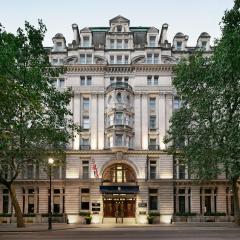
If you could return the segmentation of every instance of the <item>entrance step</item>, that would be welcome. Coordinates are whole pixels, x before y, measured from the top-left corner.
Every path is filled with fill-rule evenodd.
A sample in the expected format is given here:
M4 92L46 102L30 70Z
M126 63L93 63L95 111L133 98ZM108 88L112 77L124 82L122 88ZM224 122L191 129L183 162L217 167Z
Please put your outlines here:
M136 219L134 218L125 218L121 219L123 218L118 218L116 223L116 218L103 218L103 224L123 224L121 223L126 224L136 224Z
M103 218L103 223L106 224L115 224L116 222L116 218Z
M123 223L126 224L136 224L136 219L134 218L123 218Z

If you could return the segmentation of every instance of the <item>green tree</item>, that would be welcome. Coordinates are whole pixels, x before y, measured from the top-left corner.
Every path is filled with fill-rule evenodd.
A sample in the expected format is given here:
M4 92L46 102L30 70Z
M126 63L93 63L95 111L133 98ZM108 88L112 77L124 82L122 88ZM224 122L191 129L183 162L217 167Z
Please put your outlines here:
M171 120L171 126L165 141L172 144L168 151L177 153L183 157L190 170L191 174L201 180L210 180L216 178L217 174L222 173L226 173L227 178L232 186L234 202L235 221L240 224L240 217L238 193L238 182L240 175L240 0L235 0L234 7L230 10L226 11L221 23L222 37L216 42L211 56L207 57L201 52L192 55L187 59L182 60L175 68L175 77L173 83L182 101L182 105L179 111L175 112Z
M58 91L54 86L53 82L55 78L64 73L64 69L51 67L46 50L43 47L42 43L46 29L45 25L39 20L37 29L26 21L24 29L19 28L16 35L7 32L0 26L0 130L0 183L4 185L8 188L17 219L17 227L25 227L24 222L23 215L16 197L14 183L19 175L25 170L27 164L32 163L43 167L47 167L47 160L49 156L55 158L59 164L63 163L65 158L64 149L66 145L73 136L74 132L78 131L78 127L73 124L70 117L71 113L67 107L70 102L72 94L70 89L63 91Z

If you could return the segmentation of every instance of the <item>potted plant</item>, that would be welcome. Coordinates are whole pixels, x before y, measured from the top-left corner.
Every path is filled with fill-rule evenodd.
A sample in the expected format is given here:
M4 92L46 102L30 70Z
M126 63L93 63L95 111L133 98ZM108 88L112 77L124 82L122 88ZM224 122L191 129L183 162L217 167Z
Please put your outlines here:
M148 224L153 224L153 221L154 217L150 215L147 216Z
M88 213L90 214L85 217L86 224L91 224L92 217L90 213Z

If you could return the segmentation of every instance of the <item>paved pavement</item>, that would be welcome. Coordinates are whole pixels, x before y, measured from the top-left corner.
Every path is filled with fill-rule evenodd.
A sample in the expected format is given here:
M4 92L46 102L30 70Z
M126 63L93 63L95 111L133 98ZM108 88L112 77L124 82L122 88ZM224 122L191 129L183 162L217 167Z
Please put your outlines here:
M191 239L198 240L219 240L223 239L240 240L240 227L233 224L225 223L198 223L193 224L184 224L162 225L96 225L92 225L88 226L84 225L75 225L53 224L53 231L43 231L47 228L47 224L37 225L28 225L26 229L19 232L10 231L16 229L12 226L8 226L5 223L5 231L3 225L0 225L0 240L12 240L16 239L21 240L34 240L40 239L49 240L47 239L58 240L66 239L70 240L74 239L95 240L118 240L122 239L139 240L161 239L162 240L166 239L191 240Z

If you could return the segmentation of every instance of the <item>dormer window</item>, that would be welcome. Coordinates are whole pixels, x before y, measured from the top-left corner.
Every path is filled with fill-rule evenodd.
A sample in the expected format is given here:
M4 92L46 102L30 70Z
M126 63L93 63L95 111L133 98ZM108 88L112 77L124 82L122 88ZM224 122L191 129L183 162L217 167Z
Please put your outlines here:
M156 36L150 36L149 41L149 47L155 47L156 43Z
M181 41L177 41L176 49L179 51L183 50L182 49L182 42Z
M116 27L117 31L118 32L122 32L122 27L123 26L119 25Z
M90 37L88 36L84 36L83 39L83 47L90 47Z
M201 44L202 51L203 49L205 51L206 50L207 42L208 41L202 41Z
M57 42L56 45L57 43L57 47L62 47L62 42Z

